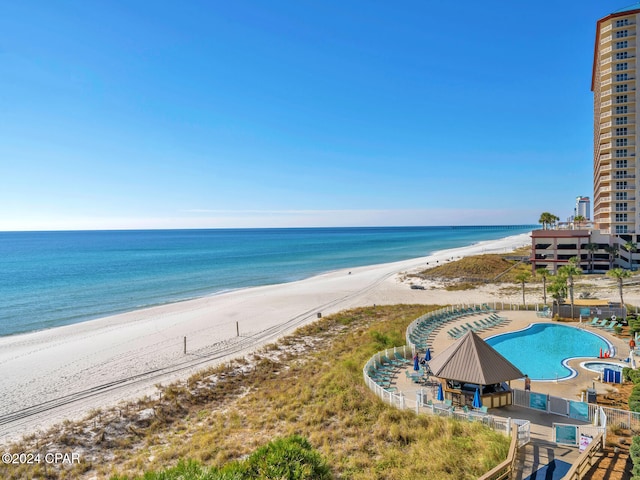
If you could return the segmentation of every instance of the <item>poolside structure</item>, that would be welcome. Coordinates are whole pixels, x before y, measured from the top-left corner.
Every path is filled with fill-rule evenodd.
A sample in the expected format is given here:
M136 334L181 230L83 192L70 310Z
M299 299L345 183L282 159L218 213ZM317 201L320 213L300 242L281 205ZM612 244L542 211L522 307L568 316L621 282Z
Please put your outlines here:
M613 315L620 319L627 317L626 307L616 302L612 302L605 299L574 299L574 309L572 313L571 308L571 304L566 301L559 306L554 303L552 307L552 315L557 315L567 318L571 317L576 319L580 317L585 321L596 318L603 319L609 318Z
M474 394L478 388L482 405L491 408L504 406L512 404L512 395L509 381L525 377L522 372L482 339L474 331L469 331L432 360L429 364L432 375L440 379L445 400L449 400L456 406L472 406Z

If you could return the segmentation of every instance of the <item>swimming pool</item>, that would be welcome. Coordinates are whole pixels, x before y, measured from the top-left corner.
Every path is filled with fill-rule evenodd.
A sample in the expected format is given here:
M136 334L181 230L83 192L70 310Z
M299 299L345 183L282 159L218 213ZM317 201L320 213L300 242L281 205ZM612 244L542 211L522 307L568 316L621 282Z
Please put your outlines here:
M601 349L605 351L612 349L612 345L601 336L583 329L554 323L535 323L522 330L498 335L489 338L485 341L533 380L547 380L566 379L574 377L578 373L567 365L567 360L578 357L598 357Z
M596 372L602 374L605 368L607 368L622 372L622 369L626 366L630 366L619 363L616 363L600 361L590 361L588 362L581 362L580 366L588 370Z

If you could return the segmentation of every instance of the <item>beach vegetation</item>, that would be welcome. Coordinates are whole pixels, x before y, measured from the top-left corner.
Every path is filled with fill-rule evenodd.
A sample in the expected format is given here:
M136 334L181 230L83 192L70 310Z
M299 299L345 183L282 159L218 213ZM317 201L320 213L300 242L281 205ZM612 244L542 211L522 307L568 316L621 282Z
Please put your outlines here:
M634 436L632 440L631 446L629 452L633 467L632 468L632 473L633 475L632 480L640 480L640 436Z
M627 318L629 329L631 335L634 336L636 332L640 332L640 318L636 315L628 315Z
M150 471L145 473L141 480L238 480L261 479L316 480L328 480L332 478L329 468L322 456L311 446L307 439L297 435L293 435L287 438L278 438L259 448L245 459L228 462L224 467L208 467L195 460L179 460L176 466L158 471ZM131 477L115 475L111 480L129 480Z
M59 427L58 433L75 435L74 451L82 452L83 463L70 468L50 466L47 472L36 466L0 465L0 478L10 480L24 478L80 479L85 478L141 478L145 475L159 475L151 478L181 478L162 475L176 467L222 471L234 464L246 465L246 461L263 448L276 448L271 444L283 438L284 445L301 449L306 455L303 465L326 465L332 478L368 479L403 479L417 476L447 480L477 478L505 459L509 446L509 438L476 422L464 422L397 409L379 399L364 383L362 367L382 346L403 346L406 327L413 319L440 307L419 305L372 306L349 310L317 320L270 347L249 354L244 361L233 361L203 371L186 381L162 388L157 394L102 412L99 418ZM60 448L59 438L42 434L38 440L41 448ZM32 451L35 445L23 443L12 446L17 451ZM274 454L272 463L276 465L283 454ZM227 478L264 478L268 477L237 476Z
M571 308L571 316L572 320L575 316L574 311L574 289L575 283L574 278L582 273L582 271L579 266L579 257L571 257L566 265L561 266L558 270L559 278L565 278L567 287L568 290Z
M559 221L559 217L549 212L543 212L540 216L538 221L542 226L544 230L551 228Z
M522 289L522 299L523 305L526 305L525 292L525 284L528 283L531 278L531 273L528 271L523 271L518 273L515 277L516 283L520 284Z
M540 277L542 279L543 285L543 303L547 305L547 279L550 275L551 274L547 268L543 267L544 268L537 268L535 271L535 275Z
M461 282L457 283L448 284L445 286L445 290L448 291L460 291L471 290L476 289L478 285L477 283L469 282Z
M494 282L504 282L511 283L515 282L516 276L525 271L530 271L530 266L526 263L510 255L507 259L504 255L494 254L483 254L474 256L464 257L454 262L449 262L420 272L420 276L427 279L444 281L457 280L457 283L482 284Z
M615 268L607 271L607 276L615 279L617 283L620 299L620 304L624 306L623 289L623 285L624 279L632 276L631 271L620 268Z
M589 266L590 264L589 271L593 273L594 257L595 253L599 248L599 244L594 242L590 242L585 245L586 250L589 252Z

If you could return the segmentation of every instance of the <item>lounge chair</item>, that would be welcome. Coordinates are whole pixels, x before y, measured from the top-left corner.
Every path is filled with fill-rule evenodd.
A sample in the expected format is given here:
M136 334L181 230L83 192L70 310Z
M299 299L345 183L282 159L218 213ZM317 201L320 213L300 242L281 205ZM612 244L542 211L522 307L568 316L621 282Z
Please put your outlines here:
M388 358L387 356L383 356L381 357L384 362L392 365L396 367L399 367L404 366L402 362Z
M600 321L600 323L593 325L597 328L604 328L608 321L607 319L604 319Z
M614 332L617 325L622 325L615 320L612 320L610 324L604 327L604 328L608 331Z
M405 364L409 364L413 363L413 361L409 359L404 358L400 353L396 352L395 351L394 355L397 360Z
M484 325L484 328L490 328L494 326L489 320L485 318L486 319L480 319L479 322Z
M473 322L476 326L478 330L482 330L486 328L485 326L481 324L478 320L476 320Z
M592 326L594 326L600 321L599 317L594 317L589 325Z
M478 328L473 326L468 322L467 321L465 325L469 328L469 329L473 331L477 331L478 329Z

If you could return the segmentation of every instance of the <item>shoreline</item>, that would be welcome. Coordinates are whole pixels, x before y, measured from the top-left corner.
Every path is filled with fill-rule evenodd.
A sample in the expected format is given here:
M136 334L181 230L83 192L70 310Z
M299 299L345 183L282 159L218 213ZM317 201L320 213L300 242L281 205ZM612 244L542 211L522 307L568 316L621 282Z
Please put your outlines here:
M505 252L530 243L530 232L493 240L479 241L469 246L437 251L430 255L396 262L335 270L293 282L244 288L127 312L111 316L39 331L0 337L0 366L5 373L0 379L0 443L5 443L68 419L80 419L93 410L155 393L157 383L164 384L187 377L196 371L249 353L323 316L347 309L376 304L417 303L431 304L443 302L442 291L412 290L396 279L400 274L426 268L453 258L478 254ZM184 337L188 350L184 354Z

